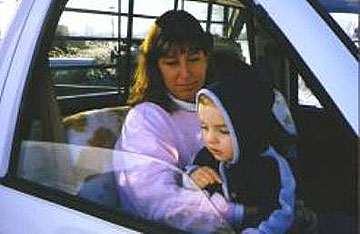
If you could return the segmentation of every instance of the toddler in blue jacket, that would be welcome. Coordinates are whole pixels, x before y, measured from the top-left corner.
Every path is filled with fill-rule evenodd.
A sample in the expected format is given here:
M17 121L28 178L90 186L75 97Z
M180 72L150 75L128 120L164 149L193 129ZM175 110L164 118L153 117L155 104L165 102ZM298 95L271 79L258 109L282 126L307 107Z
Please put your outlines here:
M287 162L270 144L270 135L272 127L272 118L271 110L274 100L274 94L272 86L261 78L256 70L244 64L238 64L221 72L223 79L208 86L198 92L197 97L197 108L202 131L202 135L205 145L195 158L189 175L197 185L212 194L217 193L222 196L228 201L235 204L232 218L229 222L246 234L253 233L281 234L286 232L292 224L294 217L295 195L295 181L291 168Z

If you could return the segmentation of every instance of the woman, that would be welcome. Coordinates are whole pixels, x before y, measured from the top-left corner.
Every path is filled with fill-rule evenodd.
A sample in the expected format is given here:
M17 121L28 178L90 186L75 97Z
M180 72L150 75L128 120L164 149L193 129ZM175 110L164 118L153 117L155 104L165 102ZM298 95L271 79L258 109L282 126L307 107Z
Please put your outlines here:
M226 226L219 212L230 220L236 217L232 205L224 200L214 197L209 198L217 205L216 210L201 191L184 189L181 184L181 179L176 171L191 163L193 156L202 148L203 143L200 137L200 128L194 103L196 92L203 87L207 79L209 60L213 47L212 37L204 32L199 22L191 15L184 11L168 11L159 18L151 28L145 40L141 46L141 53L138 60L134 81L128 102L133 107L127 116L122 129L122 133L115 147L119 150L148 156L151 160L147 163L140 159L130 169L124 164L130 164L122 157L114 155L114 168L118 170L116 178L118 182L122 208L135 216L155 221L163 222L176 227L199 233L210 231ZM164 160L169 165L163 165ZM176 168L174 172L170 167Z
M153 149L144 146L144 149L138 149L143 145L138 145L130 135L132 130L129 125L132 119L136 120L135 125L147 123L157 126L163 122L166 129L162 131L165 135L160 135L159 129L148 134L155 135L146 140L158 140L162 138L167 143L171 134L175 144L179 146L176 148L178 156L156 152L158 158L172 163L180 168L189 163L193 154L197 153L202 143L196 136L199 131L199 126L195 111L194 101L196 92L205 84L208 67L208 59L212 50L212 41L210 35L204 33L200 25L194 17L184 11L169 11L161 16L151 28L147 37L141 47L141 52L135 74L134 83L131 89L128 104L134 106L125 123L121 140L117 145L122 149L151 155L154 154ZM145 113L155 115L144 119L138 115ZM149 130L146 125L141 131ZM177 126L189 126L185 129ZM169 122L173 125L170 130ZM133 149L131 144L136 144ZM154 118L160 119L154 122ZM159 147L160 151L165 150Z
M209 79L208 74L213 45L212 38L209 34L205 33L197 20L191 15L184 11L170 11L165 13L154 23L142 45L128 102L133 107L127 116L123 126L121 135L115 146L116 149L127 153L127 158L115 153L114 158L114 165L122 209L140 218L166 223L177 228L184 229L199 233L228 228L227 222L232 223L237 223L241 220L239 208L236 204L229 203L220 196L213 195L208 198L198 190L191 190L183 188L180 176L183 169L192 162L194 157L203 146L194 100L197 93Z

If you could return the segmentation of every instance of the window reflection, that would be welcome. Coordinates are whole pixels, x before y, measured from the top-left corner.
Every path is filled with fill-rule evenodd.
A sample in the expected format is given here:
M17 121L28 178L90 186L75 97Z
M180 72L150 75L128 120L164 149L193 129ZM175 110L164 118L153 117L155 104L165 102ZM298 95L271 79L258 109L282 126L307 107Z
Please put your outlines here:
M176 167L163 161L144 155L95 147L39 141L22 141L18 171L18 176L44 186L56 189L72 195L79 196L83 198L115 210L120 211L132 216L168 225L194 233L211 233L219 231L223 233L233 233L233 231L210 200L207 194L193 186L189 188L182 187L181 182L184 178L190 180L185 173ZM176 185L170 183L165 191L158 188L163 187L162 182L157 180L159 174L168 174L169 181L175 178ZM174 188L177 192L173 193Z

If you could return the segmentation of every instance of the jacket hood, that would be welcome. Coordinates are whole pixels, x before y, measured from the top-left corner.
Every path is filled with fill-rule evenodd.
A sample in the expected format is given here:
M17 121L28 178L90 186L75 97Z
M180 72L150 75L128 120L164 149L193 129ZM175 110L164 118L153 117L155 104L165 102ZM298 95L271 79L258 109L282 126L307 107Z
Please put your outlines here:
M274 94L270 82L265 81L255 69L245 64L240 64L239 66L229 67L225 69L215 72L215 76L222 76L222 80L216 82L207 86L199 91L197 95L196 102L198 108L198 97L203 94L210 98L221 112L223 116L231 135L234 149L234 158L231 163L235 163L240 160L246 160L252 155L259 155L268 144L271 126L271 110L274 99Z

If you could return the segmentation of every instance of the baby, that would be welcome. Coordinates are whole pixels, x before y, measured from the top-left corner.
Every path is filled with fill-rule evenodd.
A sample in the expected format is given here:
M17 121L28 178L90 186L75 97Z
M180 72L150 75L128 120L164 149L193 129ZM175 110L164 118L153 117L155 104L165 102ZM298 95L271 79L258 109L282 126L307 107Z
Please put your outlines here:
M285 233L291 226L294 216L295 190L295 182L291 168L287 162L270 144L270 134L272 127L271 110L274 100L274 93L270 84L260 79L256 71L248 66L235 66L224 71L226 79L215 83L199 91L197 97L197 108L202 131L202 135L205 145L195 158L189 175L199 187L205 189L212 195L217 193L222 196L229 202L236 204L234 213L238 214L236 220L229 220L234 226L244 230L243 233L257 233L278 234Z

